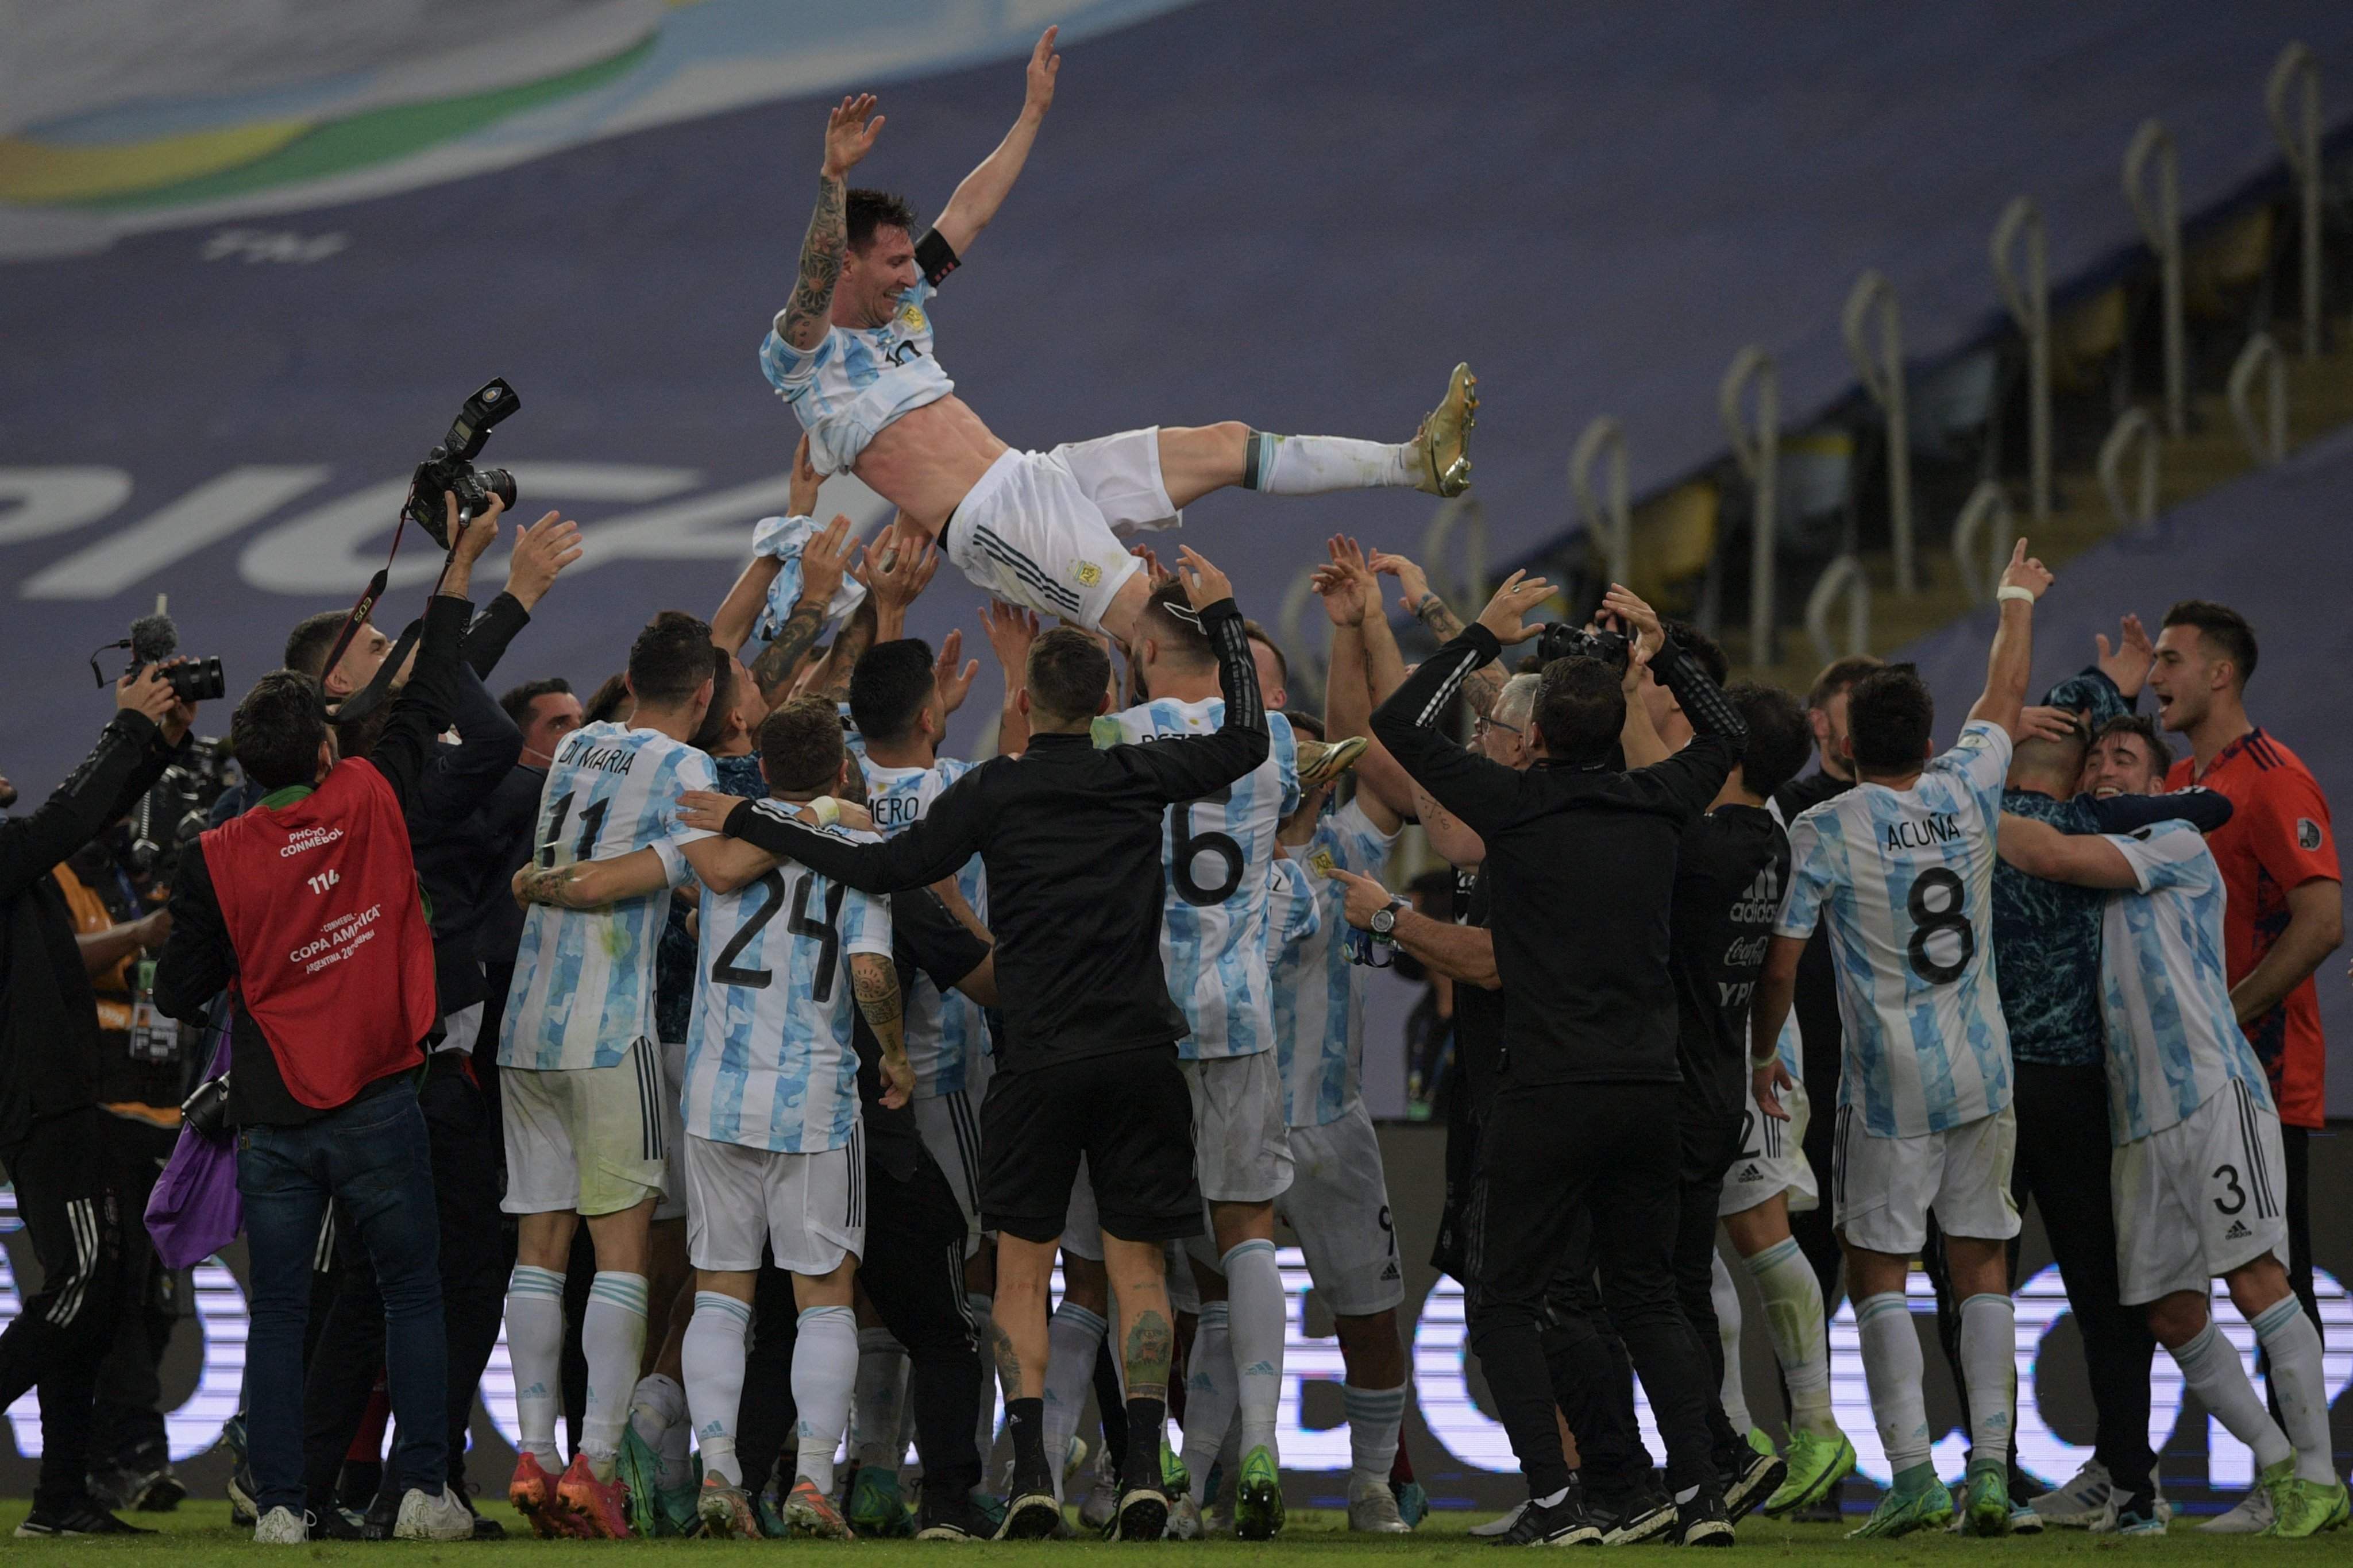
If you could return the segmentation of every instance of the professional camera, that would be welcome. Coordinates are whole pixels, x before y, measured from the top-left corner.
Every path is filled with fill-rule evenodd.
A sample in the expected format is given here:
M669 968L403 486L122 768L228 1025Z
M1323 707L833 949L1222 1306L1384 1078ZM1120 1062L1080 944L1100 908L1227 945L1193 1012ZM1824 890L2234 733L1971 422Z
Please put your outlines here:
M169 885L185 844L205 830L214 802L239 781L239 772L219 738L201 737L192 741L184 760L172 764L131 811L125 858L132 870Z
M1592 658L1622 673L1630 657L1630 640L1621 632L1614 630L1590 630L1566 623L1553 623L1542 628L1538 643L1538 657L1543 663L1576 657Z
M476 468L472 460L480 452L491 428L519 407L519 397L503 379L494 379L468 398L442 441L416 469L402 515L421 528L444 549L450 549L443 496L453 495L465 514L477 518L487 510L493 494L510 510L516 504L517 491L512 473L501 468Z
M98 652L126 647L132 655L123 674L133 675L173 656L178 647L176 626L171 616L160 610L133 621L127 638L103 646ZM225 677L219 657L192 658L163 672L179 701L193 702L219 699L226 695ZM94 652L90 660L94 678L101 688L109 683Z

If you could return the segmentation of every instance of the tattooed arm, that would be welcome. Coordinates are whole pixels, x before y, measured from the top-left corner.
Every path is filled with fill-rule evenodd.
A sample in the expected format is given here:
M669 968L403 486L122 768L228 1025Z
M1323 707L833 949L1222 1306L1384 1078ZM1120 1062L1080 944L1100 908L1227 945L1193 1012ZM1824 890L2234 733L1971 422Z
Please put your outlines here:
M848 700L849 684L857 662L876 641L877 612L871 595L860 605L833 643L825 665L814 674L805 694L820 696L837 703Z
M884 1085L883 1106L893 1110L906 1104L913 1088L913 1073L904 1047L902 999L894 966L890 957L868 953L851 953L849 959L857 1005L881 1048L881 1075Z
M1368 562L1377 573L1396 576L1401 588L1403 606L1430 629L1441 646L1461 633L1465 625L1430 588L1421 568L1403 556L1376 552ZM1464 682L1462 693L1477 716L1488 716L1510 673L1500 660L1473 672Z
M829 524L809 539L801 554L802 586L799 597L782 628L749 668L765 703L772 708L784 700L803 661L821 636L830 607L857 545L849 517L838 514Z
M815 348L828 333L832 297L847 248L846 182L849 170L862 159L884 122L884 116L871 117L876 100L869 94L847 98L829 113L818 201L801 251L798 279L787 306L775 318L775 331L787 345L805 353Z
M527 906L535 903L572 909L596 909L628 899L648 896L670 886L669 874L656 850L645 847L610 859L576 862L560 867L541 867L535 860L516 871L511 884L517 903Z

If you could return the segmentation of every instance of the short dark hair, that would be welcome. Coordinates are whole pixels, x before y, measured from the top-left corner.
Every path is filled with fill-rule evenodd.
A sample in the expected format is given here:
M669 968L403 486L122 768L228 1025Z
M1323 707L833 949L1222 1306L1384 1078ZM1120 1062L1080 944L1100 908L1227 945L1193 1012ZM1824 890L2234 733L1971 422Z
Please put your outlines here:
M1807 694L1804 704L1810 711L1825 710L1831 701L1842 693L1848 693L1867 675L1884 667L1884 661L1871 655L1851 655L1833 660L1822 668Z
M689 700L705 680L712 679L712 647L709 625L685 612L668 610L659 612L636 637L629 651L627 671L630 687L639 705L660 709L672 708Z
M1112 678L1109 657L1095 638L1073 627L1058 626L1042 633L1030 647L1025 680L1033 707L1052 720L1068 722L1095 715Z
M510 689L499 698L500 704L509 718L521 729L532 721L533 705L540 697L561 694L569 695L573 690L564 677L552 677L525 682Z
M1216 663L1216 653L1181 584L1168 581L1151 590L1141 616L1142 632L1159 642L1169 663L1190 666Z
M1245 633L1249 639L1264 645L1275 660L1279 679L1287 689L1289 673L1287 658L1280 644L1270 631L1257 621L1245 619L1244 624Z
M689 740L689 745L709 753L720 743L733 715L733 681L734 661L725 649L711 644L712 696L702 722Z
M289 636L283 649L283 667L322 681L326 671L326 659L350 615L348 610L331 610L310 616L297 624Z
M2219 603L2194 599L2179 602L2169 608L2163 618L2162 628L2183 625L2197 627L2202 638L2216 645L2234 668L2237 688L2243 690L2254 673L2259 655L2255 631L2242 614Z
M1541 677L1532 721L1544 737L1548 755L1555 760L1581 764L1601 761L1618 741L1626 718L1620 671L1595 658L1579 655L1547 663Z
M1854 763L1859 769L1900 773L1922 766L1934 726L1933 698L1914 664L1903 663L1887 665L1868 672L1853 684L1850 696L1849 728Z
M852 671L848 696L851 716L860 732L871 739L891 743L906 736L936 691L934 657L930 645L921 638L902 638L876 644L860 656Z
M2137 713L2126 713L2112 718L2099 728L2094 742L2121 734L2129 734L2138 737L2148 749L2157 773L2161 780L2169 770L2173 760L2172 750L2155 719Z
M614 721L631 700L625 672L610 676L597 687L585 705L582 721L584 725Z
M229 738L234 756L248 777L269 791L311 783L316 775L319 746L328 734L322 686L312 675L292 669L280 669L262 676L241 700L232 719Z
M829 790L839 778L846 749L838 708L826 698L808 696L788 701L767 715L759 732L762 773L772 791L782 795Z
M872 188L852 187L846 192L845 212L847 248L862 254L871 244L879 227L897 226L914 237L915 213L910 202L896 194Z
M1804 767L1813 746L1805 710L1793 694L1776 687L1744 681L1727 688L1725 694L1742 717L1747 734L1740 763L1746 789L1752 794L1768 798Z
M1662 619L1661 625L1671 641L1690 654L1713 682L1721 687L1726 686L1729 676L1729 659L1720 643L1694 625L1677 619Z

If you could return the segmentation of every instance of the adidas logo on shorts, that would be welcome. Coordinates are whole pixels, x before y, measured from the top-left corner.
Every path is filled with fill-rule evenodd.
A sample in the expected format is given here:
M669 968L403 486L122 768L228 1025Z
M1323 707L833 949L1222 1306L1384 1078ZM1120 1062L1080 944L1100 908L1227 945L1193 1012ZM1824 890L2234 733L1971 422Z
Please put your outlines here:
M2225 1240L2242 1239L2250 1237L2252 1233L2242 1221L2234 1220L2225 1234Z
M1752 1164L1742 1171L1736 1180L1741 1183L1752 1183L1762 1179L1761 1168Z

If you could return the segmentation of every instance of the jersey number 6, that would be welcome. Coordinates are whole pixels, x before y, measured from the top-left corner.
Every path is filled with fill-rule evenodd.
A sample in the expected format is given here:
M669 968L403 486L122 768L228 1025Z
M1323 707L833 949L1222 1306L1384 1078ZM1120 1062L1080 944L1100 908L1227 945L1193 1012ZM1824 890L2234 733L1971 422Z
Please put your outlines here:
M1178 805L1170 813L1170 869L1177 892L1187 902L1199 907L1222 903L1237 890L1242 877L1246 858L1240 844L1232 837L1214 830L1195 836L1191 829L1189 805ZM1224 871L1215 883L1205 885L1197 879L1194 869L1195 858L1202 855L1213 856L1223 863Z

